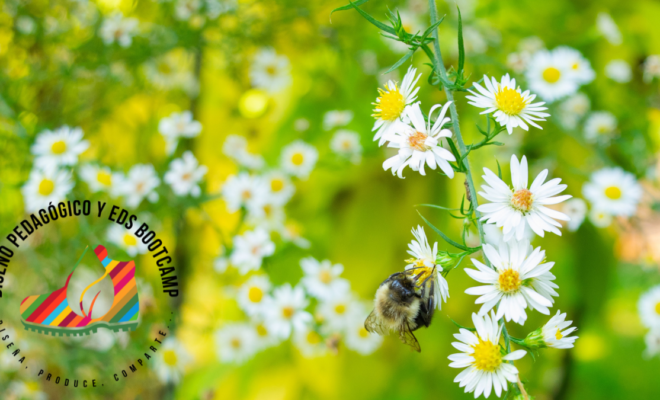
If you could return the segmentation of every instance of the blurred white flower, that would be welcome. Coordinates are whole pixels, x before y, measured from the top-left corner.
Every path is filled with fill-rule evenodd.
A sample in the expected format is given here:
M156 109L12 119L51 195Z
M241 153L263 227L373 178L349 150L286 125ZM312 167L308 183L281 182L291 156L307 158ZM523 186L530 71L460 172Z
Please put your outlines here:
M580 119L586 115L590 108L590 98L583 93L576 93L562 102L559 107L559 118L564 126L569 129L575 129Z
M646 334L645 338L646 348L644 354L645 357L650 358L656 355L660 354L660 328L653 328Z
M223 153L227 156L235 161L240 165L249 169L256 170L263 168L265 163L263 158L261 155L248 153L247 145L248 145L247 141L244 137L236 135L228 135L223 144Z
M612 60L607 64L605 68L605 72L606 76L618 83L626 83L631 81L632 77L632 71L629 64L626 61L618 59L619 60Z
M35 168L31 172L27 181L21 189L25 205L25 209L28 213L37 211L40 209L46 209L51 202L56 208L58 202L65 200L68 193L73 189L74 185L69 172L51 168L46 170L42 170Z
M528 63L526 74L526 78L529 86L532 91L548 102L551 102L575 93L579 87L578 83L571 73L571 66L566 59L561 58L562 54L544 49L534 53Z
M286 56L277 54L273 48L265 48L258 51L254 57L249 71L250 81L254 87L266 90L271 93L275 93L289 86L292 80L291 73L291 68L289 60Z
M556 314L543 326L542 330L543 340L548 347L560 349L568 349L574 347L574 342L579 338L576 336L568 336L578 328L574 327L570 327L573 321L565 321L566 313L560 314L562 313L558 310Z
M615 22L612 18L610 14L604 12L600 12L597 17L597 28L601 33L611 44L616 45L620 45L622 42L622 38L621 33L618 27Z
M304 249L310 248L311 244L308 240L303 237L301 232L302 228L298 223L292 221L288 221L280 232L282 239L287 242L291 242L297 246Z
M199 14L203 4L201 0L176 0L176 4L174 8L174 14L177 20L186 21L190 19L194 15Z
M169 116L161 119L159 122L158 131L162 134L166 141L166 151L168 155L173 154L176 149L179 138L192 138L198 136L202 130L202 126L200 122L194 120L191 111L185 111L181 113L173 113Z
M224 273L229 265L229 261L228 257L227 257L223 255L216 257L213 262L213 266L215 271L219 273Z
M556 58L563 61L568 67L567 72L568 77L576 81L580 85L588 84L593 81L595 77L595 73L591 67L590 62L577 50L567 46L559 46L552 51Z
M120 194L124 196L125 200L127 206L133 208L138 207L145 197L152 203L158 201L159 195L155 190L161 183L153 166L149 164L136 164L129 171L126 178L122 180L120 187L118 190Z
M35 21L31 18L25 15L16 18L15 24L16 28L19 32L23 34L28 35L34 32L36 27Z
M300 265L304 274L301 283L310 295L318 299L326 299L332 296L332 292L342 286L348 286L348 282L340 278L340 276L344 269L343 264L334 264L329 260L319 261L312 257L307 257L300 260Z
M253 317L253 322L250 327L256 332L255 350L258 351L275 346L281 342L281 339L274 335L272 331L268 329L264 322L263 318L259 318L255 320Z
M201 190L198 184L207 172L207 167L199 164L197 160L194 156L191 151L186 151L181 158L173 160L170 164L170 168L164 177L164 181L171 186L174 193L179 196L191 195L196 198L201 194Z
M485 53L488 48L488 43L481 32L477 29L470 25L463 26L463 35L464 47L466 54L472 55ZM490 39L494 38L491 32Z
M316 331L315 331L311 325L305 325L303 328L294 332L293 342L300 351L303 356L307 358L319 357L327 353L328 349L322 336Z
M590 114L586 120L584 126L584 136L587 141L592 142L600 141L605 143L609 141L615 133L617 126L617 119L612 113L605 111L595 111Z
M242 284L237 293L236 300L243 311L250 316L262 316L269 302L269 297L268 293L271 287L271 283L266 275L254 275L243 284Z
M272 197L267 196L262 198L258 198L253 201L249 202L247 207L248 215L247 222L253 226L258 226L270 232L278 232L283 229L286 217L283 206L280 205L274 202Z
M590 220L594 226L601 228L605 228L610 226L613 220L612 215L605 211L596 208L592 208L588 215Z
M499 82L493 77L490 78L484 75L484 80L485 88L476 82L472 83L478 92L468 90L472 95L466 96L470 104L479 108L486 109L481 114L495 113L493 115L499 124L507 129L508 133L512 134L513 128L520 127L525 130L529 130L528 124L540 129L543 128L533 121L545 121L545 117L549 117L551 115L543 111L548 109L544 106L544 102L532 103L537 96L528 91L522 92L519 86L516 86L516 81L507 74L501 78L501 82Z
M330 145L331 150L336 154L349 160L355 164L359 164L362 156L362 147L360 143L360 136L357 132L341 129L336 131L331 140Z
M541 38L534 36L530 36L532 37L527 37L520 40L518 44L518 48L521 52L529 54L534 53L540 50L544 49L545 45Z
M383 341L383 337L377 334L370 333L365 329L364 324L369 312L364 305L354 307L354 310L348 316L345 332L345 343L346 347L363 355L367 355L372 354L375 350L379 348Z
M449 296L448 284L442 273L444 268L439 264L437 264L438 248L438 242L434 243L433 248L430 246L423 227L418 225L417 229L413 228L412 232L415 239L409 243L407 253L414 258L405 261L409 263L406 267L406 269L425 267L430 269L435 268L435 283L433 287L437 309L440 310L443 302L445 302Z
M315 315L321 318L325 330L332 333L339 332L344 332L348 324L348 316L353 312L355 312L354 308L360 307L350 290L350 286L346 285L336 286L336 288L318 304L315 311Z
M495 269L490 268L473 257L472 262L478 270L465 268L466 273L475 280L486 285L469 288L464 293L480 296L475 303L483 304L479 312L479 316L484 316L497 305L497 312L496 317L499 321L503 316L508 321L512 320L517 323L523 325L528 317L525 311L527 307L547 315L554 301L552 297L558 295L554 289L558 287L553 281L555 277L549 270L554 266L554 262L545 262L545 251L538 247L531 251L532 247L528 241L502 243L497 250L487 243L483 247L484 254Z
M408 165L413 171L417 171L422 175L426 175L425 168L426 163L434 171L438 166L449 178L453 178L454 172L448 161L456 161L454 155L442 146L441 138L451 139L452 132L444 126L451 121L445 116L451 102L447 102L444 106L437 104L433 106L429 112L429 119L427 123L421 110L419 101L411 106L406 106L404 112L411 125L400 122L396 126L385 139L389 142L387 146L391 148L398 148L398 154L386 160L383 164L384 170L392 170L392 175L396 174L399 178L403 179L403 171ZM431 117L434 111L442 106L435 123L431 126Z
M191 355L178 339L170 337L163 340L162 344L156 353L152 365L161 382L177 384L181 381L184 372L188 366L192 363L193 359Z
M299 118L294 121L294 129L299 132L303 132L309 129L310 125L310 123L308 119L304 118Z
M613 168L604 168L593 173L589 182L585 183L582 191L585 198L592 204L592 208L602 211L615 216L632 216L636 213L637 205L641 199L642 193L642 187L637 181L634 175L618 167Z
M79 155L89 148L89 142L83 139L83 131L79 128L70 128L66 125L54 131L46 130L38 135L31 151L35 156L35 164L38 168L47 169L53 169L62 166L76 165Z
M573 198L566 201L563 205L561 209L562 212L567 215L570 219L567 223L567 227L569 231L573 232L577 230L581 225L586 217L587 213L587 206L585 201L579 198Z
M457 375L453 382L459 382L459 387L465 387L465 393L474 392L475 398L483 394L486 398L490 396L492 389L499 398L502 392L508 389L509 382L516 383L518 379L518 371L514 365L507 362L521 359L527 352L523 350L517 350L505 355L499 343L502 329L494 313L481 317L473 313L472 317L476 332L461 328L460 333L453 336L459 341L451 344L462 353L453 354L448 357L451 362L449 366L453 368L466 368Z
M41 385L36 381L23 381L15 380L10 383L7 390L10 400L13 395L15 399L28 400L48 400L48 395L41 390Z
M135 223L133 230L126 229L123 225L113 224L108 228L107 235L108 240L124 250L130 257L135 257L139 254L146 254L148 250L148 246L142 242L142 240L136 236L134 232L140 226Z
M145 63L143 67L146 78L150 82L156 87L163 90L182 89L188 94L192 96L196 95L199 91L198 82L193 73L193 68L194 62L193 55L183 49L176 49L156 59L151 59Z
M660 285L657 285L645 292L640 298L638 304L638 308L641 321L644 326L648 328L660 328Z
M485 235L485 242L495 247L499 247L504 241L503 226L499 227L494 224L483 224L483 228ZM530 241L534 238L535 234L534 232L528 224L526 224L525 227L522 240ZM515 240L513 237L508 240Z
M344 126L351 122L353 118L353 112L349 110L342 111L340 110L333 110L325 113L323 119L323 129L327 131L332 129L336 127Z
M119 195L119 191L123 177L121 173L111 171L110 168L103 166L99 166L92 164L85 164L80 167L80 177L88 186L91 192L96 192L103 191L107 193L112 197L115 197Z
M283 171L293 176L303 179L307 178L314 168L318 158L318 152L314 146L308 144L301 140L297 140L282 149L280 165Z
M404 111L407 105L413 104L417 98L419 87L415 87L422 74L417 75L417 70L411 66L405 75L400 88L394 81L390 80L384 85L384 89L378 89L379 96L373 104L375 107L372 116L377 119L371 131L376 131L373 141L379 141L379 146L383 145L389 135L393 134L397 128L399 121L406 118ZM325 127L326 121L330 113L327 113L323 123Z
M242 323L225 324L221 329L217 330L215 334L215 341L219 359L223 363L233 363L240 364L250 359L257 351L256 345L257 339L256 331L248 324Z
M644 62L644 70L643 77L645 82L650 82L656 77L660 77L660 55L649 55Z
M243 235L235 236L233 240L234 248L230 258L231 264L238 268L241 275L245 275L250 271L260 269L264 258L273 254L275 250L275 245L271 240L268 232L261 228L257 228L252 231L246 231Z
M252 176L246 172L242 172L237 175L233 175L229 177L222 187L222 195L227 206L228 211L233 213L239 210L243 207L247 207L249 203L263 199L268 193L268 188L265 184L264 180L257 176Z
M543 170L534 180L528 190L528 169L527 160L524 155L519 163L517 156L512 155L510 165L511 171L512 189L488 168L484 168L485 175L481 176L485 182L479 195L491 202L480 205L478 209L484 216L480 219L499 227L503 227L504 241L508 241L515 236L516 240L522 240L525 232L526 224L538 235L543 237L545 231L554 233L561 236L559 219L565 221L569 219L565 214L544 206L561 203L573 196L567 195L552 197L564 191L568 185L560 184L561 179L556 178L544 183L548 173L547 169Z
M312 322L312 316L305 309L310 301L306 298L303 288L299 286L293 288L287 283L273 290L273 303L267 309L265 324L268 329L272 331L274 335L282 339L286 339L291 336L292 331L301 331Z
M134 18L125 18L121 12L117 11L104 19L99 32L99 35L105 44L109 45L115 42L122 47L126 48L131 45L133 37L137 34L139 22Z
M517 74L522 74L525 70L529 61L530 55L522 52L518 53L514 53L510 53L507 57L506 65L511 69Z
M276 204L283 206L291 199L295 191L295 187L288 176L279 170L272 170L265 173L263 177L266 187L269 188L269 192L268 196L274 204Z

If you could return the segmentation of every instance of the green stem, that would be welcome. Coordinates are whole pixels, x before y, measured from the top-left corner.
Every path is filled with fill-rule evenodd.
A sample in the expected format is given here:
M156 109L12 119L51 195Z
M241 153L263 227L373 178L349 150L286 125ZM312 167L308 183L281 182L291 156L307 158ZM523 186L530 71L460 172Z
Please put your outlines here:
M476 223L479 234L481 244L485 244L485 235L481 221L481 214L477 209L478 205L476 192L468 159L469 156L464 156L463 161L470 200L471 204L472 203L476 219ZM456 108L452 91L444 85L444 90L448 99L447 100L452 102L449 108L458 147L462 157L467 153L467 149L462 137L459 124L458 114ZM442 57L439 42L438 28L433 30L434 43L433 41L435 54L432 60L436 70L440 75L443 80L447 81L446 69L442 61ZM429 0L429 5L431 21L432 26L438 21L438 15L435 0ZM485 257L488 266L490 266L490 261Z
M511 353L510 337L506 328L504 321L504 319L499 320L502 324L502 331L505 341L506 350L507 354ZM513 361L511 360L508 362L513 365Z

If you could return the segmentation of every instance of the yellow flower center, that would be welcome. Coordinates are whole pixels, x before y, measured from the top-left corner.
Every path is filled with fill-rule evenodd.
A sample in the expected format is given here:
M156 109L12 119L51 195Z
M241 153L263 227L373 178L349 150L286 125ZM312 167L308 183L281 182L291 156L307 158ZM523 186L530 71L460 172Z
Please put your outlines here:
M518 115L525 107L527 103L523 98L522 94L516 90L506 87L508 88L500 89L495 95L495 100L498 107L501 111L510 116L514 115Z
M257 334L262 337L266 336L268 335L268 331L266 327L262 324L258 324L256 327Z
M493 344L492 342L479 339L479 343L473 346L474 351L471 355L475 358L474 366L479 370L489 372L495 372L502 362L502 358L499 345Z
M346 306L343 304L339 304L335 306L335 313L340 315L345 313L346 309Z
M520 278L519 272L512 269L507 269L499 274L498 280L499 286L501 291L505 293L515 292L521 287L522 281Z
M656 313L660 315L660 302L659 302L655 305L655 309Z
M263 292L260 288L256 287L250 287L249 291L248 292L248 298L251 302L255 303L259 303L262 300L263 296Z
M263 210L266 217L270 217L271 216L273 212L273 208L272 205L268 204L263 206Z
M39 391L40 387L38 383L33 381L29 382L26 382L25 385L29 392L35 392Z
M331 272L326 270L324 270L319 273L319 279L322 283L327 284L328 284L331 282L333 278Z
M294 308L290 306L287 306L282 308L282 314L284 318L289 319L293 316L294 312Z
M242 343L240 339L235 337L236 338L232 338L230 342L231 347L235 349L239 349L241 347Z
M378 88L379 95L377 103L372 103L377 106L372 116L387 121L393 121L400 117L405 107L405 101L396 84L392 89L385 86L385 90Z
M512 206L516 209L523 212L527 212L531 209L533 202L533 194L527 189L522 188L513 193L511 201Z
M112 177L110 173L103 171L99 171L97 174L97 181L103 185L106 186L110 186L112 183Z
M560 330L558 328L555 336L557 340L559 340L563 338L563 336Z
M191 179L192 175L191 173L186 173L182 175L182 180L186 181Z
M67 148L67 147L66 143L62 140L53 143L51 147L51 150L53 154L61 154L65 152Z
M427 145L426 147L425 142L428 136L421 132L417 131L408 138L410 147L415 150L422 151L426 151L427 149Z
M38 189L39 194L43 196L47 196L51 194L53 192L54 188L54 183L52 180L48 179L43 179L40 183Z
M542 75L544 80L549 83L555 83L560 79L561 75L561 73L557 68L553 67L549 67L544 70Z
M304 158L304 157L302 153L296 153L291 157L291 161L294 165L299 166L303 164Z
M362 338L367 338L369 336L369 332L363 327L362 326L359 330L358 335Z
M322 340L321 336L317 333L315 331L311 331L307 334L306 339L309 344L310 344L314 345L319 344Z
M341 146L344 150L348 150L351 149L352 145L351 141L347 140L346 140L344 141L343 141Z
M244 190L241 195L241 196L243 200L247 200L251 198L252 196L252 194L250 190Z
M622 194L622 192L620 188L616 186L610 186L605 189L605 196L612 200L617 200L621 198Z
M284 183L282 179L278 178L274 178L276 179L272 179L270 183L272 193L273 192L277 192L281 191L284 187Z
M575 70L579 69L579 63L575 62L577 63L575 63L572 65L572 69Z
M271 76L275 75L275 74L277 70L275 66L271 65L270 65L266 67L266 70L267 74L271 75Z
M176 365L178 360L176 352L173 350L165 350L163 354L163 362L169 366L174 366Z
M135 246L137 243L137 239L132 234L126 233L123 238L123 241L125 245L130 246Z

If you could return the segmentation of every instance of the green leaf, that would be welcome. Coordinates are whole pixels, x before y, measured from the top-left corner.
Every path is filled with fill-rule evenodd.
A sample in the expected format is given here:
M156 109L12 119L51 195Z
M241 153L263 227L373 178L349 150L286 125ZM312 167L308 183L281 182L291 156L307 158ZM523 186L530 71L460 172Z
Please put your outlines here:
M428 28L427 29L422 36L422 38L420 41L420 43L424 43L429 34L433 32L433 30L438 28L439 25L443 22L444 18L444 15L441 19Z
M452 322L458 327L464 329L474 332L476 331L476 328L470 328L463 326L459 324L451 318L452 317L447 316L451 321Z
M425 223L430 227L438 234L449 244L457 248L466 251L475 252L480 249L478 248L473 248L462 245L454 241L447 236L441 231L432 224L418 211L418 213Z
M354 6L354 5L357 6L361 5L369 1L370 0L358 0L354 3L352 3L348 5L337 8L331 11L330 15L330 19L331 21L332 14L337 11L342 11L349 10L355 7Z
M500 162L496 160L498 169L498 176L501 180L502 178L502 173L501 168L499 163Z
M386 71L383 73L386 74L394 70L400 66L410 58L412 57L415 51L416 50L411 50L393 65Z
M391 34L396 35L396 31L392 27L388 26L381 22L377 20L364 11L357 6L364 3L369 0L363 0L365 1L359 0L354 3L349 0L350 5L349 5L333 10L333 12L342 9L348 9L351 7L357 10L364 18L375 26L382 30Z
M427 207L439 209L447 211L460 211L460 209L454 208L448 208L432 204L419 204L415 206L417 207L421 206L423 207Z
M465 55L463 38L462 27L462 19L460 10L457 4L458 16L458 48L459 52L458 67L458 75L459 77L463 75L464 63Z

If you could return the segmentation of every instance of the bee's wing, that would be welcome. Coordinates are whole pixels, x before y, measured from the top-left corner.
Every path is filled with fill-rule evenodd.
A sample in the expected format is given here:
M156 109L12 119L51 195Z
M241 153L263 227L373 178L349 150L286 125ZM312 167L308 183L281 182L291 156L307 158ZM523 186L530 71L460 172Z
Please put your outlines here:
M365 321L364 326L367 331L371 333L376 333L380 335L383 335L387 333L385 328L382 324L382 322L374 310L369 314L369 315Z
M417 352L421 352L421 348L419 343L411 330L409 325L407 321L403 325L399 336L401 341L405 344L411 346L413 350Z

